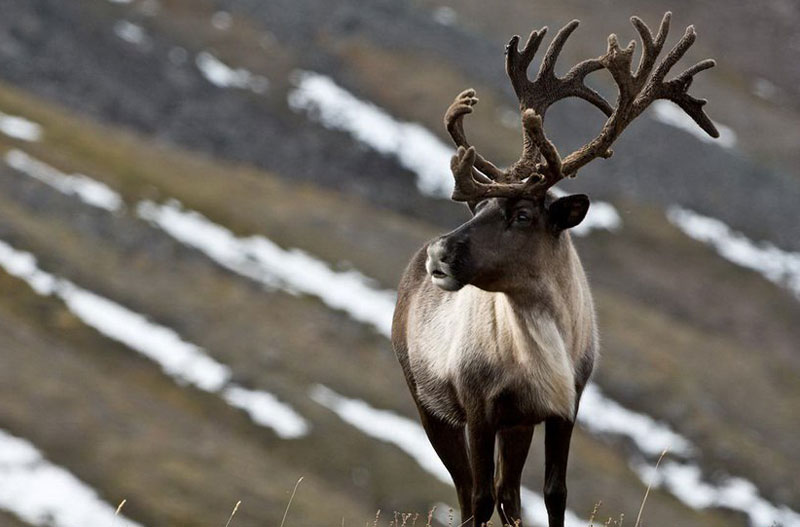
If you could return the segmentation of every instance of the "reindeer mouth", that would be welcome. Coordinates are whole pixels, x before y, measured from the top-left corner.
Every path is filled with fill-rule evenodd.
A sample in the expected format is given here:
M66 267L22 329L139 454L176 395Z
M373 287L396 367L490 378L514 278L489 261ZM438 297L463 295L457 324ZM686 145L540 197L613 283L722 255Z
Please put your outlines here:
M443 290L451 292L457 291L464 287L464 283L460 281L444 270L442 269L443 265L437 262L430 262L428 265L428 271L431 278L431 282L438 287Z
M433 284L446 291L457 291L464 287L465 283L454 277L454 271L450 263L445 263L445 255L444 246L440 240L428 246L425 268L430 277Z

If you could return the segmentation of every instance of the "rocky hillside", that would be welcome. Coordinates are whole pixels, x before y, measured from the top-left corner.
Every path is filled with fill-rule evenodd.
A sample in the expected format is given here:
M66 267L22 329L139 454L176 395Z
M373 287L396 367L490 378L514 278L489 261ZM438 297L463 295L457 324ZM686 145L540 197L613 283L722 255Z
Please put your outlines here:
M796 170L800 123L796 55L800 14L791 2L773 2L755 11L744 2L652 2L644 13L631 1L598 8L595 3L505 0L488 10L483 2L254 0L3 0L0 24L0 416L0 526L111 525L116 504L126 498L119 525L222 525L239 499L235 525L279 524L295 483L302 476L286 525L360 524L388 511L415 511L446 525L456 495L422 432L387 337L398 276L416 247L467 218L467 210L447 200L449 146L440 115L459 90L475 86L482 100L467 125L472 139L488 157L506 164L519 154L519 134L513 94L503 72L502 49L508 35L582 19L562 58L563 64L603 52L608 32L634 37L626 18L635 12L654 25L667 7L674 11L672 43L689 22L696 23L699 39L686 60L716 57L718 67L699 76L691 91L710 100L707 111L723 128L721 141L702 140L668 105L651 109L618 141L613 159L597 162L563 188L589 192L593 211L576 238L598 305L604 356L581 409L570 465L570 525L585 525L595 504L602 501L599 517L635 517L647 483L654 482L644 519L650 525L800 525L800 462L795 454L800 412L800 173ZM563 150L580 145L603 123L587 105L567 102L548 112L547 130ZM524 477L525 521L541 524L542 434L537 434ZM656 473L651 468L666 447L672 450Z

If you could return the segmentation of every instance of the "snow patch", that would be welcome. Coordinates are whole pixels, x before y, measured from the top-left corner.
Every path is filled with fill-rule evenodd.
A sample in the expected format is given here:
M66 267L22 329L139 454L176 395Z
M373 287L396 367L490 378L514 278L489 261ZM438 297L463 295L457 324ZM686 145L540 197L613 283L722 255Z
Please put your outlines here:
M394 292L376 289L372 281L356 271L335 272L323 262L298 249L283 249L263 236L237 237L229 230L209 220L199 213L183 209L179 203L174 201L161 205L148 201L142 201L137 208L139 216L160 228L179 241L199 250L222 266L271 288L278 288L295 294L300 293L315 296L332 308L343 311L357 321L371 325L384 335L390 335L392 316L396 297Z
M720 256L737 265L756 271L769 281L786 288L800 301L800 252L785 251L766 241L756 243L741 233L733 230L720 220L702 215L688 209L675 205L668 208L667 217L670 222L690 237L713 247Z
M781 90L773 83L767 79L763 78L756 78L753 83L753 93L757 96L765 100L775 102L780 98Z
M229 381L230 369L211 358L199 347L185 341L173 330L148 320L143 315L134 312L112 301L76 286L64 280L58 280L55 293L65 301L69 309L85 323L111 339L122 343L160 365L164 373L183 384L190 384L204 391L213 392L218 391Z
M65 469L46 460L38 449L29 442L0 429L0 508L9 511L31 525L49 527L100 526L141 527L141 525L121 515L117 516L115 508L102 500L94 490Z
M658 100L653 103L654 115L655 119L665 124L682 129L704 142L713 143L717 144L726 148L732 148L736 145L737 137L734 131L730 128L715 122L714 124L719 132L719 137L715 139L702 130L682 109L670 101L664 100Z
M423 428L416 422L390 411L376 409L361 400L347 398L322 385L317 385L309 392L312 400L334 412L344 421L371 437L397 446L416 461L418 465L444 483L451 485L452 481L450 475L428 440Z
M591 432L595 434L611 434L625 437L633 441L639 451L650 456L658 456L665 450L685 456L691 455L695 450L694 446L685 438L675 432L667 425L656 421L652 418L644 414L637 413L621 406L616 402L603 395L597 385L590 383L584 389L577 418L579 422Z
M199 70L208 81L216 86L223 88L233 88L246 89L258 94L263 94L269 89L269 82L267 78L263 76L254 74L247 70L242 68L233 69L224 63L207 51L203 51L196 56L195 62Z
M570 229L570 233L577 236L585 236L595 230L604 230L613 232L619 230L622 225L621 217L614 206L607 202L599 201L592 201L588 213L582 222L577 226Z
M126 20L120 20L115 23L113 27L114 34L121 39L127 42L138 46L142 46L147 44L149 40L143 28Z
M116 211L122 208L123 202L121 196L104 184L81 174L68 175L32 157L20 150L12 149L5 154L5 161L8 166L45 184L50 186L67 195L74 195L89 205L110 211Z
M336 84L330 77L312 72L295 72L296 88L289 95L289 106L296 111L304 111L311 117L321 122L325 127L348 132L357 140L385 155L394 155L403 166L417 175L417 185L421 193L442 198L449 197L455 185L449 168L454 149L447 146L420 124L397 121L383 109L357 98Z
M605 230L613 232L619 230L622 224L621 218L615 207L608 202L598 201L592 201L586 216L582 222L568 231L575 236L584 236L589 234L594 230ZM564 191L553 186L552 191L559 198L569 194Z
M230 369L212 358L200 347L185 341L173 330L150 321L144 316L116 303L39 269L35 258L32 254L17 250L0 240L0 264L8 273L25 281L41 296L53 295L62 299L70 311L85 323L111 339L120 342L158 364L163 372L181 384L190 384L204 391L221 394L231 405L246 410L256 424L272 428L280 437L287 438L299 437L306 434L309 428L305 420L290 407L266 392L251 391L229 383L231 375Z
M310 427L307 421L285 404L281 402L273 395L267 392L259 390L252 390L233 384L229 384L222 393L224 399L232 406L244 410L256 424L272 428L279 437L286 439L301 437L308 434Z
M384 110L368 102L362 101L334 82L330 77L309 71L294 73L296 88L288 95L289 106L296 111L305 113L328 128L347 132L358 141L382 154L395 157L402 166L416 174L417 189L424 195L446 199L452 194L454 184L450 166L450 160L455 150L418 123L398 121ZM611 204L601 202L594 202L582 224L571 232L577 235L584 235L596 229L617 229L621 223L619 215ZM518 115L516 121L519 126Z
M396 446L414 459L420 467L447 485L452 485L452 479L431 445L423 428L417 422L390 411L377 409L363 401L345 397L322 385L316 385L311 391L310 396L316 402L332 411L344 421L371 437ZM538 525L547 526L547 515L542 496L524 487L521 494L526 520ZM568 510L565 520L568 527L582 527L588 524Z
M232 18L231 14L226 11L217 11L212 15L211 20L211 25L216 29L221 31L225 31L231 28L232 24Z
M785 527L800 527L800 514L784 506L779 507L772 504L760 496L756 487L750 482L741 478L727 478L718 485L713 485L703 480L700 468L693 464L686 464L674 462L664 462L656 469L652 466L645 464L634 464L632 468L646 484L652 482L654 487L664 487L686 505L694 509L703 509L719 507L744 513L754 527L773 525Z
M457 15L456 11L452 8L448 6L441 6L443 7L436 8L433 12L433 19L438 23L445 26L452 26L456 24L457 20Z
M0 111L0 133L12 138L31 142L40 141L42 134L42 127L38 124L22 117L6 114Z

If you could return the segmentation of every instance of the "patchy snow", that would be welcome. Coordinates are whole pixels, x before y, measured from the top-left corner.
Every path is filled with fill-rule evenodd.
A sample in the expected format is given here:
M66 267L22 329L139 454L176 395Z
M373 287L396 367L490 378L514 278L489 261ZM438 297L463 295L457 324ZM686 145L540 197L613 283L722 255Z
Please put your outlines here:
M132 2L132 0L108 0L109 2L117 4L128 4Z
M199 213L184 209L175 201L162 205L143 200L137 208L139 215L183 243L199 250L224 267L263 284L268 287L316 296L331 308L344 311L357 321L371 325L384 335L390 335L392 317L395 301L395 292L376 289L372 281L355 271L334 271L325 263L298 249L283 249L263 236L237 237L229 230L209 220Z
M143 28L126 20L119 20L114 24L113 29L116 36L127 42L138 46L142 46L147 44L149 40Z
M134 312L112 301L80 288L66 281L58 281L55 293L62 298L72 312L88 325L110 338L122 343L160 365L164 373L182 383L190 384L204 391L215 392L220 390L230 379L230 370L207 355L204 350L193 344L186 342L173 330L150 321L142 315Z
M785 251L766 241L756 243L741 233L733 230L720 220L702 215L674 204L667 211L667 219L690 237L713 247L720 256L737 265L756 271L768 280L788 289L800 300L800 252Z
M607 202L599 201L592 201L588 212L584 220L578 226L571 228L569 232L578 236L584 236L596 230L618 231L622 224L621 217L614 206Z
M226 11L217 11L212 15L211 20L211 25L216 29L221 31L225 31L231 28L232 24L232 17L230 13Z
M752 90L755 95L765 100L775 102L780 99L781 90L773 83L767 79L758 77L753 81Z
M685 456L691 455L695 450L694 446L685 438L671 429L668 425L658 422L646 415L635 412L623 407L603 394L595 383L590 383L585 387L581 400L578 421L591 432L597 434L611 434L629 438L643 454L656 457L665 450Z
M545 504L542 495L539 494L525 487L521 487L520 492L520 497L525 521L536 525L549 526L549 520ZM572 511L568 509L565 512L564 523L566 527L586 527L589 522L580 518Z
M142 527L123 515L116 516L116 509L102 500L94 490L65 469L46 460L38 449L28 441L14 436L0 429L0 508L10 512L29 524L44 527L108 526L129 527Z
M235 384L229 384L222 392L223 397L230 405L243 410L248 413L251 418L256 424L272 428L278 436L287 439L301 437L308 434L310 428L308 422L285 404L281 402L272 394L261 390L251 390Z
M199 70L208 81L216 86L223 88L232 88L247 89L261 95L266 92L269 87L269 82L267 78L263 76L254 74L247 70L242 68L238 68L234 69L225 64L208 51L203 51L196 56L195 62Z
M455 10L451 7L447 6L443 6L435 9L432 15L433 19L438 23L445 26L452 26L456 24L457 20L457 14Z
M589 234L594 230L605 230L613 232L619 230L622 224L621 218L615 207L608 202L598 201L592 201L587 214L583 221L578 225L570 229L570 233L577 236L584 236ZM562 197L569 194L556 187L552 187L552 192L558 197Z
M200 250L222 266L271 288L316 296L329 306L346 312L354 319L371 325L388 338L390 334L396 292L376 289L373 281L354 271L338 272L331 269L325 263L302 251L282 249L262 236L237 237L228 229L212 222L197 212L186 210L175 200L163 205L143 200L137 208L139 216L165 231L179 241ZM307 434L310 425L300 416L266 392L250 390L228 382L230 373L226 367L203 355L203 350L182 340L171 330L147 321L144 317L38 269L33 255L15 250L0 241L0 264L11 274L24 279L41 295L57 294L85 322L158 362L167 373L180 380L210 391L219 392L228 403L247 412L256 424L272 427L280 437L298 437ZM312 389L311 398L335 412L344 420L372 437L394 444L410 455L427 471L446 483L450 483L449 475L431 447L423 430L416 422L392 413L375 409L362 401L343 397L322 386ZM585 390L577 420L591 432L628 437L645 456L655 457L666 448L685 457L694 454L694 447L686 438L648 416L634 412L605 397L596 385L590 383ZM757 489L749 482L740 478L730 478L720 486L703 483L699 467L691 464L667 463L658 483L689 505L698 507L717 506L740 510L747 505L751 518L784 518L785 526L794 525L795 512L772 505L758 495ZM720 222L674 206L669 212L670 220L696 239L721 246L723 255L743 265L753 260L752 253L768 261L776 259L774 251L790 262L784 266L800 277L800 255L782 252L770 246L765 255L752 248L753 244ZM546 525L546 513L541 496L523 488L526 520ZM22 152L13 151L12 162L24 166L38 163ZM650 481L647 465L639 464L633 466L646 484ZM158 348L180 349L171 358L164 358ZM581 520L572 514L566 521L571 525L582 525ZM605 228L615 229L613 209ZM60 184L48 183L67 193Z
M22 117L6 114L0 111L0 132L12 138L32 142L40 140L42 135L42 127L38 124Z
M181 384L189 384L205 391L221 394L231 405L245 410L256 424L273 428L280 437L290 438L305 435L309 428L305 420L289 406L280 402L269 393L246 390L229 382L231 375L230 369L212 358L201 348L182 339L174 330L151 321L144 316L116 303L39 269L35 258L32 254L17 250L0 240L0 265L10 274L26 281L39 294L45 296L54 295L62 299L71 312L85 323L111 339L120 342L158 364L166 374Z
M450 172L450 161L455 149L446 145L420 124L398 121L382 109L370 103L362 101L335 83L330 77L312 72L304 71L293 74L298 86L289 94L289 104L292 109L306 112L313 118L320 121L325 127L348 132L357 140L385 155L394 155L403 166L417 175L417 185L421 193L442 198L449 197L454 187L453 178Z
M448 485L453 484L450 475L428 440L423 428L417 422L399 415L393 412L374 408L362 400L347 398L322 385L315 385L310 394L312 400L334 412L344 421L371 437L397 446L415 460L420 467Z
M452 485L452 480L447 470L432 447L422 426L415 421L390 411L377 409L363 401L345 397L322 385L315 385L310 394L311 398L316 402L334 412L344 421L372 438L395 445L415 460L419 466L445 484ZM547 526L547 516L542 497L529 489L523 487L521 497L527 522ZM566 524L570 527L581 527L588 524L567 510Z
M664 487L686 505L694 509L703 509L719 507L744 513L749 519L751 525L755 527L776 525L784 527L800 527L800 514L784 506L778 507L761 497L756 487L750 482L741 478L726 478L718 486L703 481L700 468L693 464L687 464L669 461L661 464L656 471L653 466L646 464L634 464L633 469L645 484L652 482L654 487Z
M313 119L320 121L325 127L347 132L357 140L382 154L394 156L402 166L416 174L417 187L421 193L438 198L450 198L454 185L449 162L455 150L418 123L398 121L384 110L368 102L362 101L337 84L329 77L313 72L304 71L294 73L296 87L289 95L289 104L292 109L305 112ZM612 205L599 201L593 203L586 218L578 228L571 230L575 235L584 235L595 229L616 230L622 221ZM519 126L518 115L516 121Z
M732 148L736 145L737 139L735 132L730 128L715 122L714 124L719 132L719 138L714 138L710 136L697 125L692 118L687 115L682 109L673 103L667 100L658 100L653 103L654 115L655 119L665 124L682 129L699 139L705 142L714 143L727 148Z
M20 150L12 149L5 154L5 161L8 166L58 190L66 195L74 195L89 205L110 211L115 211L122 208L123 202L120 195L104 184L81 174L68 175L34 158Z

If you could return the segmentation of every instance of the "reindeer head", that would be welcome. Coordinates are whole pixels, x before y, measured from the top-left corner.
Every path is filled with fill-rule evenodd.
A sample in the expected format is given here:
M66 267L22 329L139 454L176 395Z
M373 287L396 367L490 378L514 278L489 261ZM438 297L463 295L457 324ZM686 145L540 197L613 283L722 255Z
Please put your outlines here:
M463 119L478 101L474 90L466 90L457 97L445 114L445 124L458 149L450 164L456 185L451 199L467 203L474 215L470 221L429 245L426 267L435 284L447 290L456 290L467 284L494 291L506 291L520 283L519 274L534 277L557 265L561 246L569 243L564 231L581 223L588 210L590 200L584 194L555 199L549 189L565 177L574 177L580 168L596 158L609 158L613 153L610 147L626 127L656 99L667 99L678 105L710 136L719 137L718 131L703 109L707 101L695 98L687 93L695 74L716 65L713 60L701 61L669 81L666 76L697 38L693 26L689 26L683 36L657 66L656 60L666 42L671 14L666 12L655 37L645 23L637 17L630 18L642 41L643 52L635 72L631 69L635 40L624 49L619 47L616 35L609 35L607 52L598 58L583 60L560 79L555 73L555 64L564 44L580 22L574 20L560 30L548 48L535 79L529 80L527 70L543 39L547 28L532 32L522 50L518 49L519 37L514 35L506 48L506 70L520 103L523 138L522 156L506 170L501 169L482 157L468 142L463 127ZM544 133L543 120L548 106L566 97L579 97L594 105L608 117L598 136L563 159ZM605 98L584 83L587 74L606 68L618 87L616 106L612 107Z

